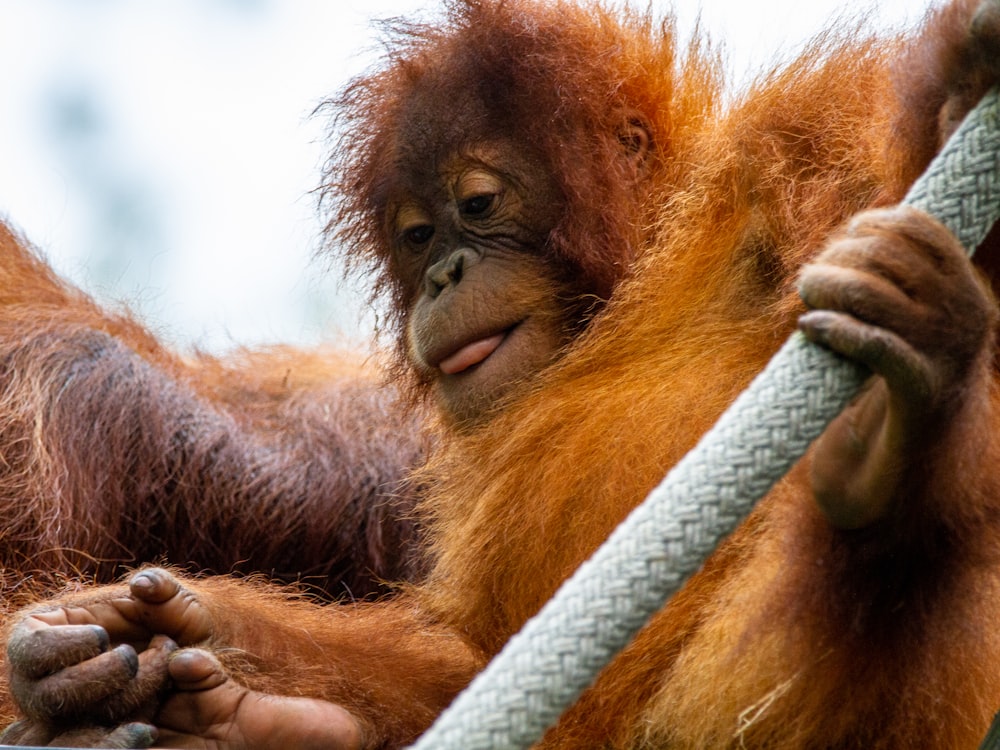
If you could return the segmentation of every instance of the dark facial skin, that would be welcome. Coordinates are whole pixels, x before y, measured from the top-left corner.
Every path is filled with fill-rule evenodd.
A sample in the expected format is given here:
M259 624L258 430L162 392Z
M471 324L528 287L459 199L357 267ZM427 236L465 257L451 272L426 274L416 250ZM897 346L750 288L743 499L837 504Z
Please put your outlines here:
M538 161L525 158L512 145L502 143L478 147L445 161L437 171L415 170L405 176L390 203L387 220L400 273L413 292L407 335L410 362L422 378L432 383L433 391L444 413L458 424L473 424L524 381L549 364L565 343L574 314L569 289L557 280L542 250L563 209L563 197Z

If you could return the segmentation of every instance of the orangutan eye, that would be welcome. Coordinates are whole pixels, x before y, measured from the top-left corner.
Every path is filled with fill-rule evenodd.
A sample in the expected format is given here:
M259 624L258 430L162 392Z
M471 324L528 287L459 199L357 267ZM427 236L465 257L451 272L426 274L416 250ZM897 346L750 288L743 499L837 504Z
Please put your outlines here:
M461 202L460 207L462 214L466 216L475 217L483 215L492 207L495 196L491 194L479 195L467 199Z
M431 240L434 235L434 227L430 225L419 225L406 230L404 235L407 242L414 246L422 246Z

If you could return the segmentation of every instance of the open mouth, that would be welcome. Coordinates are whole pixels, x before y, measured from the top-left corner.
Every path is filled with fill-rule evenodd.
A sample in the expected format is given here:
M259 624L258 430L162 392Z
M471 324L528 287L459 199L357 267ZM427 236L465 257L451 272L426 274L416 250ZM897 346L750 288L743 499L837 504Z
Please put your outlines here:
M496 334L476 340L464 345L454 352L440 361L438 367L444 375L454 375L465 371L481 363L487 359L498 349L514 327L512 327Z

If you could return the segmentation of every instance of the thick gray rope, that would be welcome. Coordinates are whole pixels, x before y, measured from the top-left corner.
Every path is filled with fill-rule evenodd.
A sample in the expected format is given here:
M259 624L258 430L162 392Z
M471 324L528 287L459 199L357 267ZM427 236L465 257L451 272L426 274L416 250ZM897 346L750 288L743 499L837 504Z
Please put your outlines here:
M508 644L413 747L417 750L513 750L531 747L657 611L788 470L855 394L868 372L795 334L697 445L538 613ZM978 246L1000 214L1000 99L995 89L981 101L903 201L937 217L971 250Z

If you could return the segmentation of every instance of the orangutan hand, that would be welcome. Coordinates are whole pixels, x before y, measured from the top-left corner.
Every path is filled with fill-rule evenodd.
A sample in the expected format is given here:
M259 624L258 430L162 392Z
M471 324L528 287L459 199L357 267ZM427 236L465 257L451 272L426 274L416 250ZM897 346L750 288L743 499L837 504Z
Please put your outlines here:
M965 417L968 405L982 404L990 389L989 357L997 315L996 302L954 236L934 219L914 209L902 207L865 212L854 218L800 274L799 291L809 310L798 323L807 337L867 366L875 375L864 392L825 430L812 452L812 483L817 502L834 525L851 529L864 526L884 516L899 496L903 481L915 477L926 460L922 449L943 437L948 426Z
M938 116L940 137L942 143L957 127L988 89L1000 83L1000 0L980 0L979 4L970 2L956 4L968 6L972 11L962 35L946 48L943 73L947 98Z
M156 746L205 750L238 750L245 747L260 750L283 750L288 747L303 750L359 750L364 746L361 725L349 712L337 705L317 699L270 695L250 690L228 677L219 661L210 652L200 649L184 649L175 653L169 660L169 673L175 689L163 704L155 720L159 737Z
M203 641L212 633L211 618L195 597L164 569L150 569L137 572L126 587L105 587L90 595L28 610L10 632L7 647L11 694L27 720L9 728L3 740L23 744L45 744L73 729L75 745L84 746L89 735L105 733L107 741L131 743L111 746L142 746L152 740L151 729L138 726L151 720L169 683L167 661L177 644L188 645ZM116 728L119 723L135 726Z

